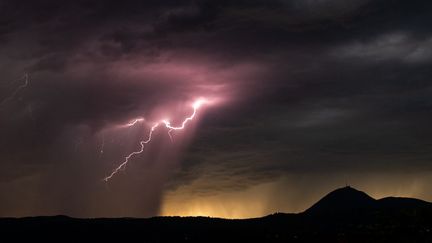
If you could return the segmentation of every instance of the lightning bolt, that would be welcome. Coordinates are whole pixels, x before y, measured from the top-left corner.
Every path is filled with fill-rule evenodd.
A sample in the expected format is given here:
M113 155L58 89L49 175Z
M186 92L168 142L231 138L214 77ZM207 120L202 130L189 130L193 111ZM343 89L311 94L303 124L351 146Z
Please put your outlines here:
M193 113L182 122L181 126L176 127L172 126L168 120L162 120L162 123L164 123L166 127L167 128L171 130L181 130L185 128L185 125L195 117L196 113L199 108L205 101L202 99L201 99L194 102L193 107Z
M140 117L141 118L137 118L122 126L123 127L130 127L135 125L140 122L144 122L145 120L144 118Z
M148 135L147 140L143 140L139 142L140 144L140 149L131 153L125 157L121 164L117 168L113 170L111 174L103 179L106 183L109 180L122 169L126 166L130 159L134 156L140 154L144 151L145 144L147 144L151 142L153 132L162 124L168 129L168 134L172 142L172 136L171 132L177 130L183 130L188 122L194 119L198 110L203 104L207 102L205 99L200 99L196 101L192 104L193 110L192 114L184 119L180 126L172 126L167 119L162 120L159 122L154 124L151 128ZM144 118L138 118L124 125L126 127L135 125L136 123L144 121Z
M145 144L149 143L151 141L153 132L159 125L159 123L156 123L156 124L152 126L149 132L147 140L140 141L140 150L136 151L133 152L126 156L123 162L114 170L113 170L111 174L103 179L103 180L107 182L110 179L124 167L126 166L132 156L142 153L144 149Z
M24 81L24 83L17 87L11 95L7 97L2 101L0 103L0 107L4 104L13 99L20 91L28 86L29 82L28 77L29 77L27 73L25 73L23 77Z
M172 134L173 129L169 129L171 130L167 130L169 131L167 132L169 137L171 141L172 142L173 142L173 138L171 132Z

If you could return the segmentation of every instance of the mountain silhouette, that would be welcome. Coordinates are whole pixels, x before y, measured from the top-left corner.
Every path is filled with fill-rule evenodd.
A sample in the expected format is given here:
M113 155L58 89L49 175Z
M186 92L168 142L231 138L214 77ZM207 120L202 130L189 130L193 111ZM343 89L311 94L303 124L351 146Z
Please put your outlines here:
M307 214L324 215L331 215L351 212L359 210L370 207L377 201L365 193L357 190L349 186L345 186L347 187L337 189L329 193L303 213Z
M320 200L302 213L294 214L278 213L259 218L235 220L205 217L159 217L139 219L135 218L111 218L81 219L64 216L16 218L0 218L0 235L5 239L21 240L30 236L34 240L41 239L45 241L78 241L97 237L97 241L116 240L121 241L130 240L146 242L310 242L432 242L432 204L418 199L408 198L388 197L376 200L363 192L350 187L344 187L335 190L326 195Z
M418 219L422 219L430 216L432 219L432 204L422 200L410 198L392 197L388 197L376 200L363 192L348 186L337 189L329 193L303 213L307 217L312 217L321 223L325 221L328 223L345 224L349 223L360 224L365 224L371 221L385 224L387 220L392 219L404 220L408 222Z

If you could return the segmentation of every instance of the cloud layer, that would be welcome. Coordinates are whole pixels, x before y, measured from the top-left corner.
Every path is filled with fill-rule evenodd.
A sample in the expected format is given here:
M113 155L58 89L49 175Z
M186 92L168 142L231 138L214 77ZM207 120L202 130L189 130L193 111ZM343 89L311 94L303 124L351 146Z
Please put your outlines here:
M256 210L263 213L281 210L294 211L304 209L313 196L301 199L298 191L309 190L312 196L351 181L366 190L374 190L377 196L390 192L388 184L401 189L398 193L431 200L425 180L430 170L430 129L432 101L430 81L432 59L431 4L426 1L315 0L311 1L283 0L275 1L124 1L120 4L113 1L76 1L67 3L45 0L23 4L16 1L1 1L0 10L0 98L6 99L21 83L24 72L30 75L28 87L0 106L0 188L0 216L63 214L83 217L106 216L148 216L182 212L169 210L177 202L207 198L220 198L240 192L265 209ZM219 99L219 104L207 108L186 134L180 133L172 145L163 132L144 156L138 158L111 184L100 182L126 153L134 150L148 127L136 127L125 130L112 129L141 115L151 122L166 117L182 117L188 114L188 103L201 96ZM367 179L381 177L376 184L372 185ZM282 191L293 196L275 198ZM337 178L326 184L327 175ZM238 206L243 201L232 196ZM277 203L264 203L269 197ZM245 215L225 213L227 217ZM104 143L104 153L99 152Z

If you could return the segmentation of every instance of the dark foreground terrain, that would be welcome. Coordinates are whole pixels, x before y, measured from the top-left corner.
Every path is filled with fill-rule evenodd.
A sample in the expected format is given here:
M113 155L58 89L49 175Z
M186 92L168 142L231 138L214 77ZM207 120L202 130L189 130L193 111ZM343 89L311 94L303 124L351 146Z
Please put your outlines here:
M375 200L363 192L354 189L350 187L345 187L331 192L306 211L298 214L285 214L279 213L260 218L240 220L234 220L200 217L158 217L146 219L125 218L113 219L79 219L63 216L19 218L6 218L0 219L0 242L9 242L13 239L17 240L21 238L40 239L59 242L72 241L79 242L89 240L100 242L106 240L115 240L119 241L130 240L137 242L311 242L432 242L432 204L418 199L392 197Z

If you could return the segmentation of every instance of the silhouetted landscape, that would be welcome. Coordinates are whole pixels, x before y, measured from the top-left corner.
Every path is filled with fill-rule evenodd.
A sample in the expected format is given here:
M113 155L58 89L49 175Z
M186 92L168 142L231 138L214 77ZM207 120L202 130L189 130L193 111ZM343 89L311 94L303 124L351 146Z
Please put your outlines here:
M72 240L84 240L94 236L99 240L109 239L114 240L135 239L139 242L225 242L229 241L246 242L293 242L316 241L349 242L430 242L432 238L432 203L412 198L406 198L388 197L377 200L362 192L348 186L336 190L328 194L304 212L296 214L277 213L260 218L244 219L226 219L203 217L157 217L145 219L133 218L108 218L86 219L71 218L66 216L15 218L4 218L0 220L0 227L3 237L31 237L57 241Z

